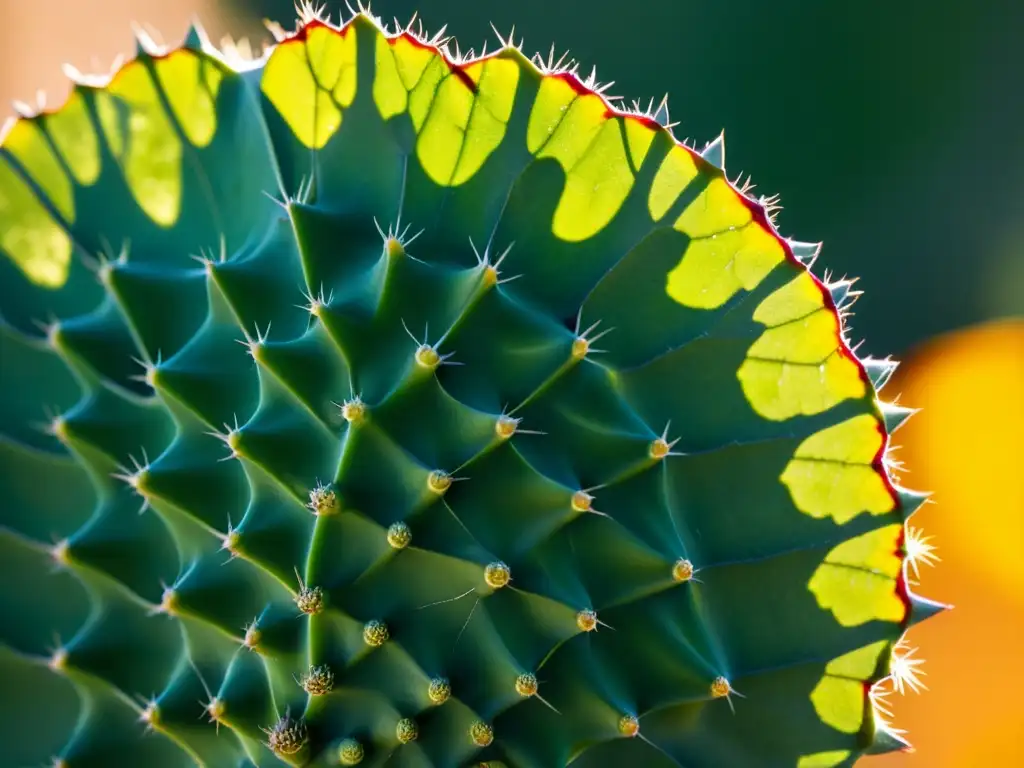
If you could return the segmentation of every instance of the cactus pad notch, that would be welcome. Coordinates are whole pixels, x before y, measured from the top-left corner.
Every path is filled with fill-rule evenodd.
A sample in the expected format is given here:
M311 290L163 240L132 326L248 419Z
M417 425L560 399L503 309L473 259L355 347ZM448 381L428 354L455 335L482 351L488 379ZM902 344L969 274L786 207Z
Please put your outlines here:
M906 747L880 715L876 684L890 678L905 629L942 608L910 592L905 522L925 498L895 485L886 455L890 434L911 412L877 400L893 363L856 358L845 336L850 282L823 283L809 271L819 249L778 236L771 199L754 199L726 178L721 137L700 151L674 139L665 106L627 109L563 62L526 59L513 39L480 58L409 27L389 30L364 9L340 26L303 6L299 25L254 61L211 45L197 26L179 49L163 49L142 35L137 56L107 77L80 77L63 107L26 114L6 127L0 147L0 484L3 561L3 696L5 760L73 766L461 765L848 766L862 755Z

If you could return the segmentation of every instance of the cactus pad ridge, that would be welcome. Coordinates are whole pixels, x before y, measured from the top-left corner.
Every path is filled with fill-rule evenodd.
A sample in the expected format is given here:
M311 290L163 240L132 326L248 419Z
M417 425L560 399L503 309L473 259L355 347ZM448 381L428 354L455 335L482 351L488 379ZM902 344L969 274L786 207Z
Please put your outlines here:
M31 708L36 671L62 680L46 705L59 741L7 740L20 764L112 765L359 764L391 753L425 764L586 765L848 765L864 754L905 747L877 711L871 687L886 676L911 689L920 684L917 660L895 649L906 628L944 608L911 593L908 578L935 559L930 543L905 522L925 498L894 485L887 464L889 437L914 411L877 400L895 363L858 359L846 341L843 311L856 296L848 280L826 285L809 271L820 247L779 237L770 199L754 200L726 178L721 136L699 153L673 138L666 104L628 110L565 61L526 59L510 34L498 52L477 58L406 27L389 31L365 9L336 26L307 4L299 26L254 60L240 47L214 48L196 26L179 49L144 42L137 57L101 79L80 78L65 105L11 122L0 141L0 233L0 306L0 556L41 591L29 606L16 584L4 584L0 659Z

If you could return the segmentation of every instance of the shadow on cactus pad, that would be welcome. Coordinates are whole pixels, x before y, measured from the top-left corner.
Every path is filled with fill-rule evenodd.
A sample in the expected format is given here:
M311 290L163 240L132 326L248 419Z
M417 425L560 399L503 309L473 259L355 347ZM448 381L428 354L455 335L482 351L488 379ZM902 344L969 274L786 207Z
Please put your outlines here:
M823 284L809 271L818 249L777 235L771 200L751 198L727 180L720 140L699 151L674 140L666 106L627 109L557 62L526 59L512 39L491 56L468 57L411 29L388 31L366 12L337 27L309 12L258 61L215 50L197 29L174 51L141 42L137 57L106 78L81 77L64 107L16 120L0 145L0 223L2 579L5 760L66 766L463 765L848 766L862 755L906 746L881 717L872 685L890 675L893 650L907 627L942 608L909 592L904 523L924 498L894 485L886 459L889 435L911 412L876 400L893 362L857 359L843 330L850 283Z

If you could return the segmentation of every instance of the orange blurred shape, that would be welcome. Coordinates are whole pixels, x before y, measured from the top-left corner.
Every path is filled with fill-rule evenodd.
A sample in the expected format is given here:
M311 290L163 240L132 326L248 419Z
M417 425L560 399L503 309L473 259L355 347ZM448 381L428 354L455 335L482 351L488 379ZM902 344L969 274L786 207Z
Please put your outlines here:
M926 507L913 522L923 526L941 548L944 575L956 572L959 580L970 579L973 584L1002 592L1002 598L1024 606L1024 383L1024 320L986 325L950 335L926 346L907 363L885 390L900 393L903 405L922 409L891 441L901 447L894 455L907 466L906 483L915 488L934 491L934 506ZM935 582L936 599L951 599L944 578Z
M925 663L927 691L920 695L892 696L896 727L906 729L916 752L872 759L864 764L929 768L1018 768L1024 765L1024 321L1010 320L976 327L936 339L913 353L883 392L889 399L899 392L902 405L922 409L893 437L894 457L905 466L900 483L916 490L932 490L934 503L923 506L910 524L932 538L942 560L936 568L924 568L916 592L955 605L954 609L910 631L909 640Z
M217 22L217 3L212 0L180 0L172 3L159 0L48 0L43 4L12 0L0 0L0 107L0 124L11 114L10 99L19 99L34 106L37 90L45 91L47 105L53 107L63 103L69 90L69 83L60 66L69 62L85 73L106 73L117 53L129 55L134 51L131 23L136 22L164 37L164 42L177 45L181 40L192 17L198 15L206 22Z

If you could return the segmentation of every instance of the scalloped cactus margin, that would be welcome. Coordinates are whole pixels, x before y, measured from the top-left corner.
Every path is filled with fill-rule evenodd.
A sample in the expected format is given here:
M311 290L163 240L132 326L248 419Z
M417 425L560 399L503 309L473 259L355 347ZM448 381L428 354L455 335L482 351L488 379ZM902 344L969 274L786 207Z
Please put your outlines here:
M930 544L905 522L925 498L895 485L888 437L912 412L876 399L895 363L857 358L845 338L851 281L821 282L809 271L819 248L779 237L770 198L753 199L726 178L721 136L699 152L673 137L666 105L627 109L564 60L526 59L510 36L493 55L462 55L443 37L383 25L364 8L340 27L303 5L298 26L253 61L211 46L196 26L180 49L162 49L142 35L137 57L103 78L80 77L63 107L24 114L5 129L0 151L0 472L2 580L0 646L5 704L32 713L34 726L0 724L7 756L19 764L53 758L53 765L453 765L848 766L864 755L907 747L884 719L884 686L920 688L918 660L904 650L904 630L943 608L910 592L911 572L935 559Z

